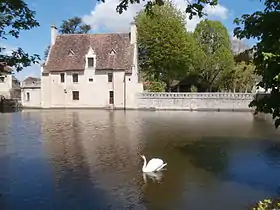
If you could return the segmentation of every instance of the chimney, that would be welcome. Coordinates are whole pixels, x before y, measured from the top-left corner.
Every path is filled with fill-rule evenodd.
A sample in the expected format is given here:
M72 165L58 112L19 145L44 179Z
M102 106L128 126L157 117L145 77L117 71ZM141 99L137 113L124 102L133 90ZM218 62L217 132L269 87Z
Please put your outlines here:
M137 27L135 22L131 22L130 27L130 44L136 44L137 40Z
M57 27L55 25L51 25L51 45L52 47L55 43L56 38L57 34Z

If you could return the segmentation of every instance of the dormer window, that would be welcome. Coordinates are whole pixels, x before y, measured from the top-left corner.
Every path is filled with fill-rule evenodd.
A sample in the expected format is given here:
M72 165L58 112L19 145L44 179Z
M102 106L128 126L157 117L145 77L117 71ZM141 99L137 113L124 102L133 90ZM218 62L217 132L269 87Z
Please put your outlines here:
M88 60L88 66L89 68L93 68L94 66L94 58L92 57L87 58Z
M115 55L116 53L116 52L113 48L110 53L110 55Z
M88 68L92 70L93 69L96 67L96 56L95 52L92 47L89 47L89 49L86 55L85 56L85 68Z
M71 48L68 52L68 56L74 56L75 54L73 50Z

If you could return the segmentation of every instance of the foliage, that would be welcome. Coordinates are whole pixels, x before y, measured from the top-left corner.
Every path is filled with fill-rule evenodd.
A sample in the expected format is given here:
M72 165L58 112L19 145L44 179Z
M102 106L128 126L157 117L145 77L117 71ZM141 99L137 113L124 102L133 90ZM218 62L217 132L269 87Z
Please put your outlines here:
M278 200L264 199L266 200L260 201L251 209L254 210L266 210L279 209L280 207L280 201Z
M147 81L145 82L144 83L144 90L146 90L150 92L164 92L166 87L164 86L166 86L163 82L159 81Z
M190 14L189 19L192 19L192 17L197 15L200 17L204 16L202 15L208 15L203 12L203 8L207 5L214 6L218 4L218 0L191 0L193 1L187 0L187 3L186 12ZM120 3L117 5L116 10L119 14L122 14L124 10L125 12L130 4L138 4L144 1L146 1L147 2L144 7L146 12L153 12L152 10L153 6L161 6L165 4L167 2L164 0L154 0L156 1L148 0L149 1L144 0L140 1L141 0L120 0ZM99 0L97 1L105 2L105 0Z
M137 15L135 19L138 29L139 60L139 63L142 71L151 76L152 75L158 80L164 81L169 91L172 82L186 74L193 61L192 57L194 53L195 47L194 40L190 34L185 31L185 16L170 2L165 2L164 6L155 6L152 8L153 14L152 16L143 10Z
M22 0L16 0L18 1L13 0L7 1L9 0L4 0L0 2L0 11L1 15L0 20L0 38L6 40L10 37L19 38L21 30L29 30L40 25L34 18L35 16L35 12L29 9L27 4ZM15 68L17 71L21 71L25 67L29 66L34 63L38 63L39 57L37 54L31 55L25 52L20 48L13 50L12 54L7 54L6 47L0 46L0 62L3 62L10 66Z
M86 24L83 24L82 19L79 17L74 17L63 21L61 26L60 27L59 32L62 34L84 34L88 33L91 29L91 26Z
M280 15L280 1L276 0L264 0L265 8L263 11L257 11L251 14L252 15L247 14L243 15L240 19L236 19L235 22L238 26L234 31L234 34L239 38L256 38L258 41L254 49L255 50L254 57L254 63L256 66L256 74L262 77L259 86L267 90L271 88L271 95L268 97L264 97L261 99L254 99L250 105L252 107L256 107L255 113L262 112L267 113L271 113L275 122L276 129L280 124L280 96L279 87L280 83L279 79L280 69L280 32L280 21L279 23Z
M238 92L247 92L247 91L251 92L252 89L255 84L256 80L256 75L254 74L255 68L255 67L252 63L246 64L245 60L241 62L236 64L234 68L234 74L233 89Z
M47 59L50 48L50 45L48 45L44 52L44 60L46 60Z
M198 90L196 86L192 85L191 88L191 92L197 92Z
M228 88L224 86L228 83L227 78L231 78L232 76L234 64L234 59L233 54L231 50L231 44L229 36L226 28L218 21L204 20L199 23L196 28L194 32L194 37L202 51L201 57L198 60L200 61L199 66L196 66L196 68L205 85L206 91L212 91L213 88L217 89L222 88Z
M79 17L74 17L67 20L64 20L61 25L59 29L59 32L62 34L84 34L88 33L91 29L91 26L86 24L83 24L82 19ZM44 52L44 60L46 60L50 49L50 45L48 45Z

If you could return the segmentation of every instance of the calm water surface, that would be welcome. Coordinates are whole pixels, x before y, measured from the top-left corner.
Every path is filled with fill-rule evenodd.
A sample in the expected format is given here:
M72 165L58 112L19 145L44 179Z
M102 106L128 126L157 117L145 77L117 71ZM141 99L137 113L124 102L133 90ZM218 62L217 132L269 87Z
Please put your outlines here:
M179 210L223 209L232 210L245 209L257 200L280 194L280 131L276 131L269 120L253 119L252 113L192 112L162 112L74 110L43 110L14 113L0 114L0 210L68 210L77 209L102 210L109 209L116 210L120 209ZM149 159L153 157L159 157L168 162L167 170L153 178L149 176L143 176L141 169L143 162L139 154L144 154Z

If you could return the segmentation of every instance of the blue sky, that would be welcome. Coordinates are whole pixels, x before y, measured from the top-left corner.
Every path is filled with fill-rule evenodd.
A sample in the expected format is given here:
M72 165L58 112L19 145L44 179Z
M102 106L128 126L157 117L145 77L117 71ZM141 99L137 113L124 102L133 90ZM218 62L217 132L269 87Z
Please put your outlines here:
M143 6L139 5L134 5L130 7L128 11L121 15L118 15L115 10L118 0L106 0L106 3L98 3L94 0L87 0L79 1L75 0L71 1L61 0L50 0L46 1L38 0L27 0L26 2L32 10L36 10L36 19L40 22L40 27L27 31L22 32L19 39L9 39L3 43L9 47L22 47L27 52L31 54L36 53L43 57L44 51L50 41L50 25L53 24L59 26L63 20L76 16L82 17L86 23L91 24L93 28L92 33L115 32L121 32L129 30L129 24L135 14ZM234 18L240 16L245 13L251 13L257 10L261 10L263 7L263 3L258 0L219 0L221 7L211 11L210 19L219 19L228 29L230 33L236 27L233 23ZM40 76L40 69L38 65L34 65L25 69L21 72L15 75L21 80L28 76ZM174 0L178 7L184 9L185 1L183 0ZM196 24L198 20L193 20L190 25ZM247 41L247 44L251 45L253 41Z

